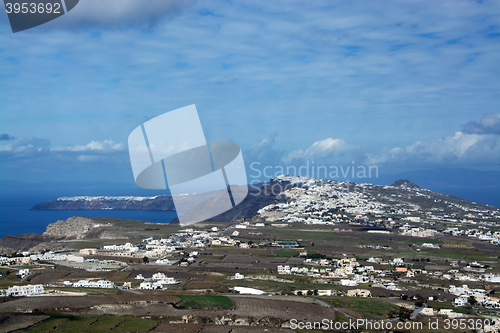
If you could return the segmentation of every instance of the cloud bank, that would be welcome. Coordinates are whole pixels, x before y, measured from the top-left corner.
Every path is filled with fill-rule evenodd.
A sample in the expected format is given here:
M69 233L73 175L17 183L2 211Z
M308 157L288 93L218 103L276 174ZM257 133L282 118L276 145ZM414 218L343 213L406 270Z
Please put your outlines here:
M351 144L340 138L328 138L316 141L304 149L297 149L290 152L275 147L279 138L277 133L273 132L244 151L244 159L248 167L258 161L257 168L285 166L299 167L305 165L346 167L352 165L377 166L381 171L385 168L403 168L410 166L414 168L449 167L474 167L483 166L496 167L500 166L500 135L497 130L498 122L498 114L484 114L464 126L463 131L458 131L451 135L434 140L420 141L401 147L388 147L374 151L366 147ZM89 168L101 174L111 173L118 167L120 175L131 174L126 146L122 143L117 143L112 140L92 141L84 145L51 146L50 140L37 138L19 137L15 138L7 134L1 134L0 159L3 169L14 169L20 167L48 170L52 168L53 173L62 168L75 170Z
M497 130L498 122L498 114L485 114L466 124L463 131L458 131L451 135L434 140L420 141L401 147L388 147L372 151L368 148L350 144L340 138L327 138L315 142L305 149L300 149L289 152L274 150L273 145L276 140L276 135L270 140L265 140L254 145L250 151L245 156L249 164L255 161L259 161L261 169L267 165L276 166L280 165L284 166L291 165L299 166L314 162L316 166L348 166L354 163L358 165L377 166L381 168L398 168L403 169L409 166L413 168L452 167L476 167L483 166L496 167L500 166L500 134Z
M486 114L479 116L476 120L469 122L464 125L463 132L469 134L489 134L500 135L500 113L492 113L490 114Z

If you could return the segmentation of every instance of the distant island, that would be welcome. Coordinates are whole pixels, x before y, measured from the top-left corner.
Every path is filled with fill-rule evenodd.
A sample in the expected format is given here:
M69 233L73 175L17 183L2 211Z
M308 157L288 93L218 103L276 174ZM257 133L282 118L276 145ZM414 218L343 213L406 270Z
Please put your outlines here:
M249 186L249 195L239 205L228 211L207 220L209 222L231 222L237 219L254 217L261 209L273 204L288 204L291 198L283 193L295 188L311 189L326 185L331 190L327 197L323 197L322 190L315 194L316 200L323 201L327 200L335 206L333 210L339 213L348 210L350 203L344 200L334 200L347 192L352 197L361 197L370 202L382 204L385 210L393 211L398 209L401 205L412 206L418 205L422 208L442 211L444 213L454 213L468 211L498 211L497 208L453 196L424 189L406 179L399 179L389 186L353 183L283 175L272 179L268 182ZM159 211L175 210L173 197L169 195L161 195L149 197L129 196L86 196L64 197L59 198L35 205L31 210L136 210ZM196 211L203 210L210 210L220 198L218 192L210 192L196 195L206 197L203 203L192 207L190 213L196 216ZM175 199L189 201L188 194ZM177 217L171 223L178 223ZM330 215L322 214L325 218Z
M122 210L175 210L172 196L168 195L162 195L160 196L143 197L133 196L86 196L62 197L35 205L31 210L103 210L107 209Z

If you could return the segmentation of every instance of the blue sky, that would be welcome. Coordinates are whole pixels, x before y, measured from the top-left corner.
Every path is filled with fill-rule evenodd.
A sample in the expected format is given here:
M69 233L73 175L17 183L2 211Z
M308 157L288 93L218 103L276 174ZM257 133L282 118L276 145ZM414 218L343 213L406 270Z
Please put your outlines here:
M6 13L0 13L0 178L30 181L61 180L100 180L133 182L127 148L127 138L131 131L146 120L168 111L195 103L208 141L231 141L241 146L247 164L257 161L264 165L302 165L308 161L323 165L377 165L381 173L440 167L462 167L498 171L500 164L500 6L496 1L197 1L82 0L71 12L47 24L14 34L10 30Z

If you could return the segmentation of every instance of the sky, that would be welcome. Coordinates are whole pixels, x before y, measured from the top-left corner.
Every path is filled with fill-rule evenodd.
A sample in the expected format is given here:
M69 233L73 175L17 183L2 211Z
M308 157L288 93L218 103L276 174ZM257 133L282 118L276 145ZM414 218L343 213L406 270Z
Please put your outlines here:
M328 166L377 166L381 173L433 168L470 168L480 170L500 170L500 3L496 1L244 1L82 0L74 9L56 20L22 32L12 33L6 13L0 10L0 180L49 181L93 181L134 182L127 146L128 135L145 121L169 111L195 103L207 142L227 141L238 144L242 150L249 178L254 168L313 164Z

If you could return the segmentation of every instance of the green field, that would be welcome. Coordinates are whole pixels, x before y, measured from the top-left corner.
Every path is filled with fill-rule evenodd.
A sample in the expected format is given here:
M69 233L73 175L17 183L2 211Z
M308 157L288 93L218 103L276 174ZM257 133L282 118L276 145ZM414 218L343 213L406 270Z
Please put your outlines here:
M98 319L92 326L92 330L97 331L109 331L114 329L124 322L127 318L117 317L107 316L103 316Z
M27 332L34 333L40 333L52 331L61 326L69 320L68 318L55 318L55 317L47 320L27 330Z
M464 245L470 247L471 247L474 245L470 242L462 241L451 240L447 240L443 243L454 245Z
M378 319L387 318L387 314L392 310L397 312L399 309L399 307L391 303L378 300L374 299L365 299L357 297L321 297L321 299L330 304L334 307L339 309L350 310L360 314L364 319Z
M2 271L5 273L9 273L4 277L0 279L0 289L6 289L14 285L20 285L27 284L27 282L22 282L20 281L20 277L15 274L15 271L5 270Z
M132 317L128 319L112 331L115 332L124 333L135 332L148 332L158 325L158 321L153 319L145 319Z
M449 303L432 301L428 301L427 303L429 307L431 307L436 311L440 310L441 309L453 309L454 312L460 313L471 314L476 314L474 313L476 312L469 308L458 308Z
M232 308L233 304L227 296L211 295L175 295L182 300L181 307L211 307Z
M96 316L84 317L86 316L73 316L54 314L51 318L26 330L26 332L32 333L55 332L59 332L63 333L70 332L117 332L121 333L134 332L148 332L160 323L158 320L150 319L145 319L133 317Z

